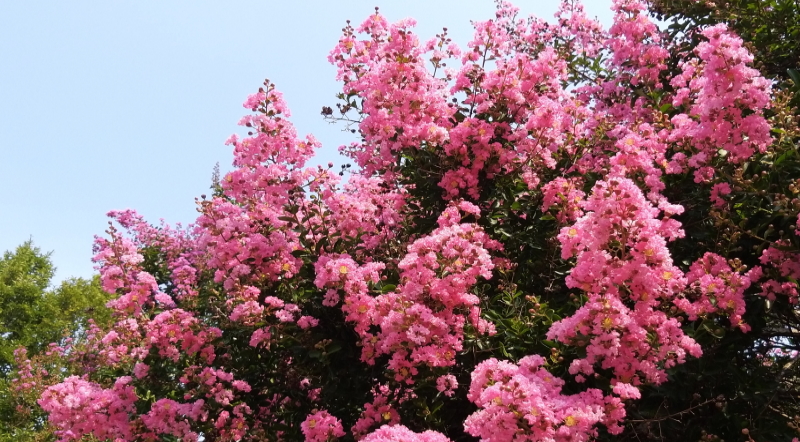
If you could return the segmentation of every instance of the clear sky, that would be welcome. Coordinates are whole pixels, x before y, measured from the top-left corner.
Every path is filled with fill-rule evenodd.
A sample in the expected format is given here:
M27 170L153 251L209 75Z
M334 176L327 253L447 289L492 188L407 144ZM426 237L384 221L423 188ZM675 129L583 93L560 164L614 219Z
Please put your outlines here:
M225 172L233 158L223 140L238 130L236 123L245 112L240 103L268 77L284 93L300 135L311 132L324 144L318 163L344 163L337 155L337 147L352 140L340 127L323 122L319 112L323 105L334 105L339 86L334 80L335 70L327 61L327 54L336 43L347 18L358 24L379 6L391 22L410 16L418 21L417 32L423 42L447 27L453 40L464 46L471 36L470 20L484 20L494 16L494 3L489 0L390 0L288 1L102 0L0 1L0 249L9 250L30 238L43 250L52 252L57 281L73 276L91 277L92 236L104 234L108 210L134 208L151 222L190 223L196 218L194 198L208 191L215 162ZM552 19L559 0L517 0L522 13ZM610 0L585 0L587 12L607 25L611 22Z

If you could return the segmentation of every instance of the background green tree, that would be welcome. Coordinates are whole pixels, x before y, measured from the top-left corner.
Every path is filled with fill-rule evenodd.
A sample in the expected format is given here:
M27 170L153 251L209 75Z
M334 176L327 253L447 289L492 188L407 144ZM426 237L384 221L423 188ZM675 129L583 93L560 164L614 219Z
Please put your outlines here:
M51 284L55 269L48 253L43 253L28 240L13 251L6 251L0 261L0 440L52 440L51 432L46 428L46 421L31 394L18 394L14 387L20 373L20 364L29 358L36 359L47 358L47 350L51 343L62 345L67 339L79 339L88 328L90 319L102 324L109 322L110 314L105 305L110 296L101 289L97 279L70 278L54 288ZM39 382L51 380L55 382L72 373L68 366L51 367L47 376L34 380ZM26 350L15 359L15 351L21 348Z

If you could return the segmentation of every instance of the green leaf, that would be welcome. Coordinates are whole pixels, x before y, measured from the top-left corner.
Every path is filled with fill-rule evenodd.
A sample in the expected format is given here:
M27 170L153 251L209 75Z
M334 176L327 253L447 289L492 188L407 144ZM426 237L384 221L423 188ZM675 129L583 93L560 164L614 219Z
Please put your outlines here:
M328 243L328 237L324 237L320 239L316 245L315 249L315 253L318 257L319 256L322 250Z
M722 327L713 323L712 321L705 320L701 325L702 328L712 336L718 339L720 339L724 337L727 331Z
M774 165L776 166L778 165L791 156L795 154L795 150L791 149L793 150L788 150L784 153L777 159L775 160Z
M788 70L787 68L787 73L794 83L795 87L796 88L800 88L800 71L793 69L789 68Z
M325 352L329 355L337 352L341 350L342 348L341 344L337 342L335 342L325 348Z

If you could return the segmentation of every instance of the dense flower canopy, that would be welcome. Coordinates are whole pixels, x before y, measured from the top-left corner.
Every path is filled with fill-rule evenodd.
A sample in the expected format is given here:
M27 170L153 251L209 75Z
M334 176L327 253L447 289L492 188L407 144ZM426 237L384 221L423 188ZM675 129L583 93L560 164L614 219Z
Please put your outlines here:
M329 167L304 167L320 144L313 136L299 137L281 95L269 81L243 104L253 112L239 121L248 134L230 137L235 169L216 183L213 196L198 200L199 218L187 229L150 225L133 211L112 212L108 237L97 239L95 259L117 320L110 329L93 328L84 344L59 354L83 361L84 373L45 389L39 402L63 442L91 435L100 440L281 440L442 441L479 438L484 442L583 441L624 432L628 411L649 387L669 384L672 369L702 356L701 327L744 335L752 327L745 320L748 296L797 303L798 254L787 244L771 243L750 269L721 242L688 243L686 221L730 208L744 165L771 150L771 83L750 66L753 57L723 24L699 30L693 48L664 39L642 0L614 0L614 24L607 30L586 15L578 2L564 0L555 25L536 18L518 19L515 7L501 1L494 19L475 23L475 37L462 49L443 33L424 43L414 33L412 19L392 24L377 12L357 27L349 25L330 55L343 87L336 115L329 107L322 113L355 129L361 140L340 149L358 165L345 182Z

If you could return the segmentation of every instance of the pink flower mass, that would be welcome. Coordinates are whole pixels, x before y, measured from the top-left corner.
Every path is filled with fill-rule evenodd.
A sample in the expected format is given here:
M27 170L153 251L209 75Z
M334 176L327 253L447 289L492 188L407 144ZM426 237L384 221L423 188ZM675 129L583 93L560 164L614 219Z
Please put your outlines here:
M797 300L800 258L778 244L763 250L760 267L749 269L713 249L686 251L685 209L671 185L688 182L703 195L706 206L723 211L737 192L716 169L739 167L772 143L766 112L771 103L771 83L750 65L754 57L723 24L703 29L693 50L684 52L665 39L642 0L614 0L614 23L608 31L585 14L580 3L564 0L554 25L538 18L520 19L514 6L499 1L495 19L475 22L475 38L461 48L444 33L424 42L413 32L413 19L391 24L377 11L358 26L347 25L329 57L342 87L339 108L322 113L352 125L360 140L339 149L358 166L343 182L329 167L305 167L320 144L313 136L298 137L282 95L269 81L243 103L250 113L239 122L248 134L230 136L235 168L214 184L213 195L198 200L198 221L188 227L150 226L134 211L114 211L107 237L96 239L95 259L104 289L112 294L113 326L86 335L84 374L45 388L39 402L61 442L91 437L101 440L277 440L391 442L441 442L472 437L486 442L583 441L625 430L627 410L650 387L670 382L673 369L704 353L691 322L712 321L744 334L748 295ZM525 345L505 346L503 338L539 334Z

